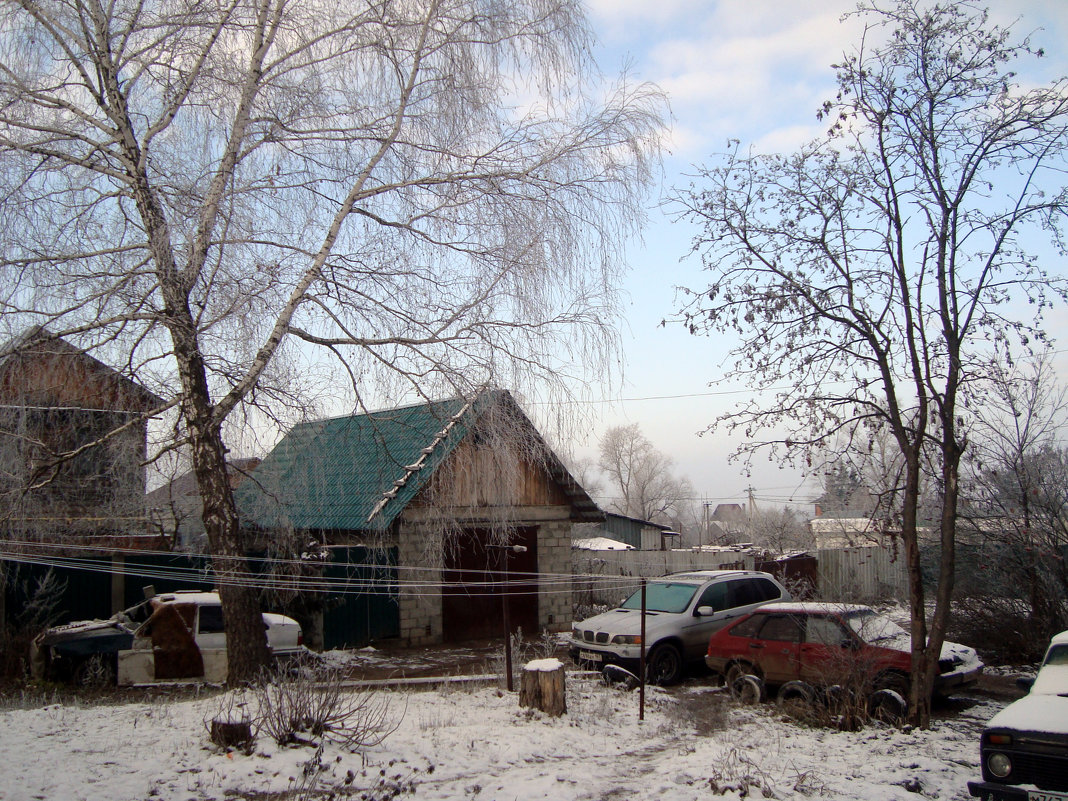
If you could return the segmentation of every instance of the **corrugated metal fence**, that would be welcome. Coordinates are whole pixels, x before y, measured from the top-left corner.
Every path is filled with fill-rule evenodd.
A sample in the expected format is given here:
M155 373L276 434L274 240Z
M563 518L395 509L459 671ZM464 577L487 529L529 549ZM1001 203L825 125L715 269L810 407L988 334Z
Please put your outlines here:
M574 549L573 554L574 581L573 586L575 602L580 605L606 604L615 605L638 587L640 577L651 578L677 572L706 569L756 569L753 555L743 552L706 552L690 550L660 551L590 551ZM812 551L818 565L817 597L826 600L863 602L907 598L907 578L903 559L882 548L850 548Z

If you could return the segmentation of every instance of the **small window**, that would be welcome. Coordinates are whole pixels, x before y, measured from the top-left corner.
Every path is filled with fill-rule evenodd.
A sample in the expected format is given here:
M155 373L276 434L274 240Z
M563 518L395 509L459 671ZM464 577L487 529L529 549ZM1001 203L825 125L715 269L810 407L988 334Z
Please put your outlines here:
M768 616L764 614L755 614L734 626L730 631L731 636L750 637L756 637L761 628L766 621Z
M1058 644L1050 648L1043 665L1055 665L1059 666L1068 665L1068 646Z
M801 642L801 624L794 615L771 615L760 632L760 639L785 642L796 643Z
M199 633L219 633L224 632L223 614L221 605L206 605L199 608Z
M807 621L805 642L837 646L850 639L850 637L837 620L829 617L817 616L810 616Z
M742 579L728 582L728 608L733 608L761 603L765 600L763 592L758 586L756 579Z
M765 578L758 578L753 580L756 586L756 590L762 597L762 601L773 601L782 598L780 587L774 582Z
M727 587L725 582L717 582L706 588L702 594L697 606L710 606L716 611L720 611L727 608Z

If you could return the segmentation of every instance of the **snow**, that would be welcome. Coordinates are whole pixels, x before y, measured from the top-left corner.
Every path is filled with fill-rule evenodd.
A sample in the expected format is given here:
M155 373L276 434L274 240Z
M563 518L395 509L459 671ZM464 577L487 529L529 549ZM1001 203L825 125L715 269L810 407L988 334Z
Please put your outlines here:
M1068 698L1033 693L1016 701L997 714L990 722L991 727L1006 728L1020 731L1068 734Z
M526 663L524 667L525 671L538 672L552 672L560 668L564 665L559 659L553 658L545 658L547 659L533 660Z
M381 744L356 754L327 743L317 773L314 747L280 747L261 734L251 755L220 750L209 743L205 721L223 714L236 702L228 693L206 690L198 697L167 699L144 697L125 703L35 704L33 699L0 699L0 798L10 801L50 799L191 801L255 797L299 788L308 773L319 778L319 788L355 791L351 797L386 798L390 787L406 787L410 797L454 801L473 799L594 799L643 797L679 801L773 797L785 801L814 797L874 801L915 801L917 788L926 798L967 799L966 781L979 778L978 739L982 724L998 707L984 701L924 731L872 727L853 733L801 727L783 718L773 705L738 707L712 688L648 689L645 721L638 721L638 696L571 673L567 676L568 713L555 719L519 707L517 696L492 687L389 692L390 712L398 726Z
M634 547L623 542L603 537L594 537L590 538L576 539L572 541L572 548L582 550L600 551L611 550L634 550Z
M1045 662L1040 669L1029 694L1006 707L991 720L989 725L1021 731L1068 734L1068 666L1055 657L1054 646L1063 648L1064 640L1059 641L1055 636Z

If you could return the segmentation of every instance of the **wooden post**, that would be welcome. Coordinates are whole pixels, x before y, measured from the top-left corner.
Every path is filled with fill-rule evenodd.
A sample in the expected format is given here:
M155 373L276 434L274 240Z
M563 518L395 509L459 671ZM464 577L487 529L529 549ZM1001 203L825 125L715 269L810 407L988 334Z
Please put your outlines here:
M550 716L559 716L566 713L566 695L564 665L558 659L548 658L527 663L523 670L519 698L520 706L538 709Z
M640 656L639 667L639 721L644 721L645 701L646 666L646 630L647 610L646 606L647 594L647 585L645 577L641 579L640 630L640 640L641 644L639 652Z

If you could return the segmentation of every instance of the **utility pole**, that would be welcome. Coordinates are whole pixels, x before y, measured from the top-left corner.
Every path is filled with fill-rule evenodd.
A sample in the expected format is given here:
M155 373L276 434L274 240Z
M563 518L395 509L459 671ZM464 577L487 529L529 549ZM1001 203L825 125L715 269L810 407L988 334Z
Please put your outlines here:
M747 495L748 499L747 508L747 531L746 538L749 542L753 542L753 520L756 502L754 496L754 490L751 485L747 487Z

